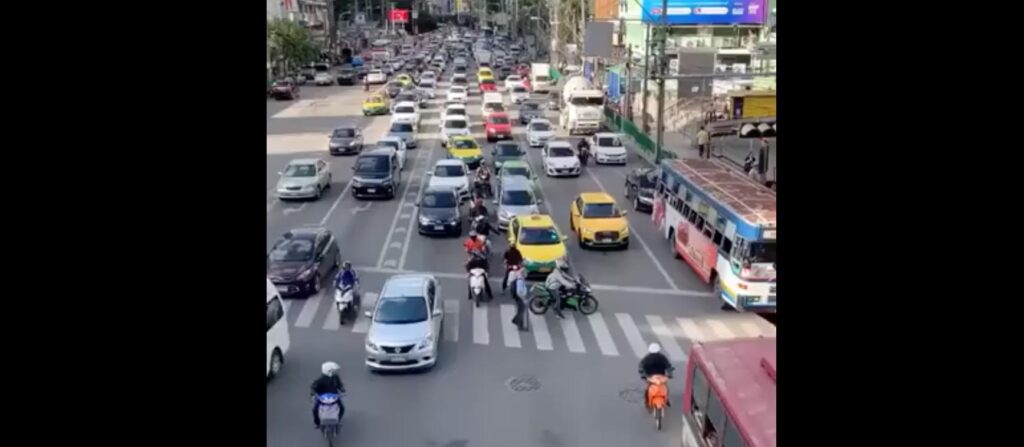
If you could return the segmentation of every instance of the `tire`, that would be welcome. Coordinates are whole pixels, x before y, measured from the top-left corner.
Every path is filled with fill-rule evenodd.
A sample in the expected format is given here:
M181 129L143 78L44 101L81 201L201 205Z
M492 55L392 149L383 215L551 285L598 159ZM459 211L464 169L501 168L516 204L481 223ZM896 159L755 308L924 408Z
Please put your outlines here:
M655 423L656 429L660 431L662 427L662 421L664 412L664 408L656 408L654 412L655 414Z
M339 310L338 312L339 326L344 326L345 323L344 312L343 312Z
M578 304L578 309L581 314L586 315L590 315L596 312L598 308L598 303L595 297L590 296L586 296L579 299Z
M536 315L542 315L546 313L549 307L549 303L547 299L539 296L535 296L529 299L528 308L530 312Z
M321 283L321 279L318 274L314 279L313 282L313 290L311 296L314 296L320 293L321 288L320 281Z
M270 371L267 378L272 378L279 374L280 370L283 365L284 361L283 355L279 349L275 348L271 356L270 367Z
M321 188L318 184L316 191L316 193L314 197L314 200L319 200L322 196L323 188Z
M587 248L584 242L584 239L581 233L578 236L578 244L579 248L584 250Z

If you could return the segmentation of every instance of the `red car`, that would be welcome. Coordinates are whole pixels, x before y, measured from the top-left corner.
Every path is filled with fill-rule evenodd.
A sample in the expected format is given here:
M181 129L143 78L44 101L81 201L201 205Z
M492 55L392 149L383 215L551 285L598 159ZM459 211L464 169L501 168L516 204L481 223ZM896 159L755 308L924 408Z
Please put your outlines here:
M492 79L486 79L480 83L480 88L481 92L490 92L497 91L497 87L496 82Z
M511 122L507 114L502 112L492 112L485 120L485 130L487 141L491 142L505 138L512 139L512 127Z

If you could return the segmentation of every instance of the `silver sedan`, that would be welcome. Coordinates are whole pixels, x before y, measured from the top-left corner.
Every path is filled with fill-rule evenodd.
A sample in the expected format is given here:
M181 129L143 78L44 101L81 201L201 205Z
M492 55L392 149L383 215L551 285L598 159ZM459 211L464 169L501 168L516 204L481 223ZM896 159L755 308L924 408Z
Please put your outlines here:
M439 284L434 276L422 274L395 275L387 280L373 309L364 314L371 320L365 343L366 365L371 371L382 370L402 370L430 368L436 364L444 315Z

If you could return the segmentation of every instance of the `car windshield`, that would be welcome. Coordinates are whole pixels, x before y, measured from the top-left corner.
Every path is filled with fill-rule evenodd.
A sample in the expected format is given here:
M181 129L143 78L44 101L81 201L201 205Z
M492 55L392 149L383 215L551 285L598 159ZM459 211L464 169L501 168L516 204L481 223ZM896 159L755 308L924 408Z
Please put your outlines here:
M495 117L491 117L490 120L493 124L504 125L510 124L509 123L509 119L506 117L501 116L497 116Z
M491 86L495 85L495 81L491 79L486 79L480 83L483 85L491 85Z
M432 81L421 81L419 87L424 88L434 88L434 85Z
M388 172L388 162L386 157L382 156L371 156L369 157L363 157L357 160L355 167L355 172L372 173ZM381 142L378 146L386 146L387 142Z
M654 188L656 185L656 179L652 177L645 173L638 176L637 179L638 186L641 188L646 189Z
M530 174L529 169L525 167L520 167L503 167L502 172L502 176L521 176L529 178Z
M596 203L592 204L587 204L584 206L583 215L586 218L604 218L619 217L620 213L617 207L614 203Z
M403 94L398 96L396 99L399 102L403 102L407 101L412 102L416 102L418 98L415 95L411 94Z
M370 97L368 100L368 102L373 103L381 103L383 102L383 98L382 97L374 96L375 97Z
M517 76L508 76L510 77L506 78L506 81L517 82L521 80L522 79Z
M462 120L447 120L445 123L445 128L452 129L464 129L468 127L466 121Z
M604 97L577 97L570 100L570 104L578 106L604 106Z
M528 190L506 190L502 192L501 204L515 206L525 206L534 204L533 196Z
M511 90L515 93L528 93L528 91L524 88L526 87L516 86Z
M314 177L316 173L315 165L311 164L292 164L288 165L284 173L284 176L289 177Z
M413 132L413 128L412 124L408 123L393 123L390 130L392 132L409 133Z
M393 88L398 88L402 87L402 84L398 82L390 82L392 83L388 83L388 87Z
M455 208L458 204L458 200L454 194L445 192L440 192L436 193L425 193L421 202L421 207L428 208Z
M547 123L534 123L530 125L530 130L537 131L550 131L551 129L550 125Z
M355 129L335 129L333 133L333 137L340 138L351 138L355 136Z
M521 105L520 109L523 110L535 110L539 109L539 104L535 103L525 103Z
M548 157L573 157L574 155L573 150L570 148L559 146L554 147L550 147Z
M454 143L454 147L457 149L477 149L478 147L475 141L469 140L456 140Z
M775 263L777 258L777 247L775 242L756 242L749 245L749 260L753 263Z
M518 156L523 155L523 153L519 146L514 144L505 144L496 146L496 151L497 155L502 156Z
M392 148L396 150L397 151L398 150L400 146L400 142L395 140L381 140L383 141L379 141L377 146L380 147Z
M605 147L618 147L622 146L621 141L616 137L602 137L597 139L597 145Z
M452 87L450 88L450 92L455 93L464 93L466 92L465 88L456 86L457 87Z
M519 243L525 245L553 245L561 243L561 239L554 228L523 228L520 232L519 239Z
M374 314L374 322L386 324L406 324L423 322L427 320L427 307L424 297L388 297L381 300Z
M415 108L410 106L399 106L401 107L396 107L395 113L415 113Z
M503 106L501 104L493 103L488 103L486 107L486 109L491 111L494 112L503 112L504 110Z
M274 247L270 254L270 260L276 262L302 262L310 260L313 256L313 244L311 240L303 239L289 239L281 242Z
M461 177L466 175L461 165L440 165L435 167L434 172L434 176L439 177Z
M453 85L454 84L466 84L469 82L464 78L456 78L452 80ZM464 90L458 90L456 91L464 92Z

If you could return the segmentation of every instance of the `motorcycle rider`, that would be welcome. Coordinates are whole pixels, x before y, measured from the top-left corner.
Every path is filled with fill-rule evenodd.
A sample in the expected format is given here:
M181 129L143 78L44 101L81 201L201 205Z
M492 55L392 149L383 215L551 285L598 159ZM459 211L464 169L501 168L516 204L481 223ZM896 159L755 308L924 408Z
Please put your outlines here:
M550 291L553 301L552 306L558 318L564 319L561 309L563 301L563 293L567 293L568 291L577 287L577 283L574 277L569 274L569 264L560 258L556 263L557 268L548 275L545 281L546 288Z
M669 376L673 368L669 360L665 355L661 353L661 348L659 343L651 343L648 348L648 354L639 362L639 372L644 380L654 375L662 375ZM647 399L645 399L645 407L647 404Z
M483 236L485 239L489 237L494 230L489 221L485 215L479 215L474 218L473 224L474 222L473 228L477 233L479 235Z
M474 182L478 197L484 194L482 191L487 191L488 195L490 192L490 176L491 174L485 160L481 160L475 174Z
M489 298L493 299L493 294L487 276L488 264L486 254L487 249L485 240L474 231L470 231L469 238L463 243L469 257L466 265L467 273L476 267L484 270L485 279L484 283L486 292ZM470 293L467 299L472 300L471 290L467 289Z
M341 394L345 392L345 388L338 374L340 368L338 364L329 360L321 365L322 375L313 381L310 388L314 403L312 411L315 427L319 428L320 424L319 413L319 408L320 402L316 397L323 394ZM345 408L339 397L339 422L344 414Z
M590 148L589 143L586 138L582 138L577 145L578 157L581 163L581 165L586 166L590 155Z
M481 215L485 216L489 216L489 213L487 209L484 205L483 200L481 197L478 196L474 198L474 203L471 209L469 214L471 219L475 218Z
M350 286L353 290L353 305L358 308L360 305L360 294L358 289L359 283L359 279L357 274L353 268L351 262L346 260L342 263L342 268L337 275L335 283L335 288L339 290L344 290Z

